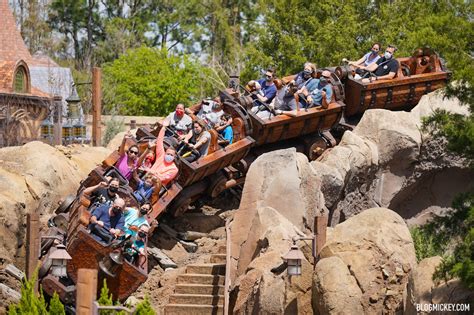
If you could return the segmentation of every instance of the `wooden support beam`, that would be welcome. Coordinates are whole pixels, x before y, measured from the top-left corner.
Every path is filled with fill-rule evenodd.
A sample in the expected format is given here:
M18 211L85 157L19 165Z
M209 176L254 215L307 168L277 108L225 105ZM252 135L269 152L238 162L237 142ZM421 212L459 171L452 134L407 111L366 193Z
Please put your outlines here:
M102 100L101 85L101 68L94 67L92 73L92 114L93 118L92 125L92 146L101 146L101 139L102 133L101 128L101 104Z
M78 269L78 278L76 288L77 288L76 297L76 315L88 315L93 314L93 304L97 297L97 293L98 271L95 269Z
M316 243L316 247L315 251L316 255L316 259L315 266L318 259L319 261L319 256L322 249L326 242L326 236L328 220L328 216L326 215L322 215L324 216L317 216L315 217L314 226L314 230Z
M27 214L27 220L26 243L26 273L27 279L31 279L33 276L38 266L39 260L38 261L40 243L39 236L39 225L40 227L39 216L37 210ZM35 290L37 293L38 286L37 281L35 284Z

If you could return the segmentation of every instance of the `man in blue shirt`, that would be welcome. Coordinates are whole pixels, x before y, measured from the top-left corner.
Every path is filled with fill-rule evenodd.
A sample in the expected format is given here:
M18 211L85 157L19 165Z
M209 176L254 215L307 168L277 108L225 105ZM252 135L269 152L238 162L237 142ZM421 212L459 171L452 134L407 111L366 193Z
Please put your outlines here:
M150 201L150 199L153 193L157 187L158 181L156 177L150 174L147 174L144 179L145 180L141 180L134 172L135 179L138 183L137 190L133 193L135 197L140 204ZM158 191L160 187L158 187L157 191Z
M232 144L233 140L233 132L231 124L232 124L232 117L228 114L223 114L225 115L221 116L221 120L220 125L215 128L219 133L222 137L222 139L218 140L218 144L221 145L227 145Z
M328 70L324 70L320 78L314 80L314 86L303 91L304 95L306 91L306 99L310 107L321 106L326 109L329 105L331 101L332 95L332 85L330 84L330 80L331 74Z
M273 81L274 79L274 72L272 69L268 69L265 74L265 78L262 79L257 81L260 84L262 93L264 95L257 94L256 96L258 100L265 103L270 104L277 92L276 86L275 85Z
M90 219L90 223L89 228L96 239L106 241L107 243L120 234L125 222L124 218L122 213L125 206L125 201L121 198L116 198L112 205L103 205L98 207L94 210Z
M130 207L125 208L124 213L125 224L123 229L126 234L130 234L133 236L137 233L129 228L133 226L139 228L143 225L149 226L147 218L148 213L151 209L151 203L144 203L139 210L134 208Z

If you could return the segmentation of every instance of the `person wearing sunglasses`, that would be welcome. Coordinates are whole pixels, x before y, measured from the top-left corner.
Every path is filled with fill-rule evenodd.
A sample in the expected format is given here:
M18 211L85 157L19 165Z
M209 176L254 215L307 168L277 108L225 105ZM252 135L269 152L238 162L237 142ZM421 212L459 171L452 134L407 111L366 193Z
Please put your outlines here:
M148 214L151 210L151 204L148 202L146 202L137 209L133 207L126 207L124 211L124 215L125 223L123 229L125 235L131 234L130 235L134 236L138 233L136 232L141 226L145 225L150 228L148 221Z
M357 69L361 67L361 66L366 67L373 63L377 62L381 57L379 53L381 47L379 43L374 43L372 46L370 51L363 56L363 57L356 61L348 61L348 64L352 66L353 68Z
M123 176L129 181L132 177L133 173L137 168L139 155L139 151L138 146L134 144L129 147L127 151L125 151L125 148L127 140L132 138L131 132L128 132L123 139L122 143L119 150L120 157L116 164L116 167Z
M149 232L149 227L146 225L142 225L139 229L135 237L132 238L132 241L126 243L123 250L124 254L124 258L131 263L135 264L139 267L143 268L146 261L147 254L145 250L147 239Z

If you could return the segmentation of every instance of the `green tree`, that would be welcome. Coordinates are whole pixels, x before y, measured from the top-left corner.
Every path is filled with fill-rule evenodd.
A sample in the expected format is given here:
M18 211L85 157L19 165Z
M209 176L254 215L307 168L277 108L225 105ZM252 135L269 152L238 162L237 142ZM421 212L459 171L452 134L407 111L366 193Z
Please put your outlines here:
M154 116L165 115L173 109L177 103L190 104L207 95L215 95L212 85L216 83L208 81L213 78L210 71L188 56L184 55L177 55L153 48L142 47L130 50L128 52L104 67L104 98L106 109L110 111L116 108L120 114L135 115L150 115Z
M9 315L18 315L29 314L33 315L64 314L56 311L59 310L62 305L57 297L52 300L48 313L47 306L41 288L39 294L36 294L34 288L37 277L36 272L32 279L24 281L22 284L20 301L16 304L10 305L9 308ZM52 305L54 300L54 306Z
M86 25L87 9L87 5L86 0L53 0L49 7L49 23L52 29L57 31L61 34L66 37L66 41L72 40L72 45L76 62L80 61L82 57L82 51L81 46L80 33ZM64 48L68 51L68 46Z
M155 315L156 313L153 309L147 296L146 295L145 300L144 300L136 305L134 315Z
M52 315L63 315L67 314L65 312L64 306L61 302L57 293L55 292L53 295L52 299L50 301L49 310L49 314Z

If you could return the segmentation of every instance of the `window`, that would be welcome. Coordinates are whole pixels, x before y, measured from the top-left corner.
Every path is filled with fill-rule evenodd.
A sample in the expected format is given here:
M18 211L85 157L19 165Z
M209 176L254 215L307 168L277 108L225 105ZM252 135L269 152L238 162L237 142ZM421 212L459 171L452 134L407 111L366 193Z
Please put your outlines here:
M24 67L20 66L21 67L18 67L14 77L14 91L16 92L23 93L27 93L27 79L26 72Z

